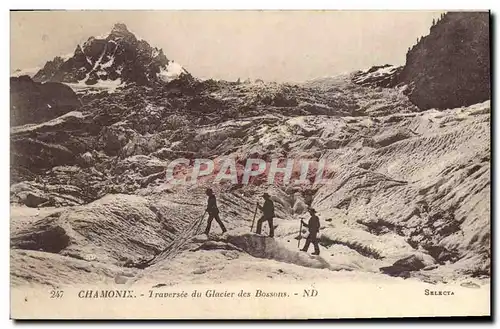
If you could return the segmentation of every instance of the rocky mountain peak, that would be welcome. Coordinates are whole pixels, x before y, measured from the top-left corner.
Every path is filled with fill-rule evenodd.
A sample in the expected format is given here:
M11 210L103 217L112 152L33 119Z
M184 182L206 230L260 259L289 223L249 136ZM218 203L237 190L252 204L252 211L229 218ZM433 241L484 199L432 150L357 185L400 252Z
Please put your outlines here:
M72 83L90 86L98 85L117 86L129 83L144 85L164 81L169 81L189 74L185 69L167 58L161 49L151 46L146 40L140 40L122 23L116 23L108 34L96 37L92 36L82 45L77 45L73 55L68 58L57 57L50 61L32 77L35 81L42 82L46 81Z
M81 46L79 45L77 45L76 49L75 47L74 55L78 55L83 54L83 51Z
M111 33L119 34L120 33L127 34L125 33L130 33L130 32L125 24L121 23L116 23L113 27Z
M113 27L107 38L108 40L125 39L131 42L137 41L136 37L133 33L129 31L126 25L122 23L116 23Z

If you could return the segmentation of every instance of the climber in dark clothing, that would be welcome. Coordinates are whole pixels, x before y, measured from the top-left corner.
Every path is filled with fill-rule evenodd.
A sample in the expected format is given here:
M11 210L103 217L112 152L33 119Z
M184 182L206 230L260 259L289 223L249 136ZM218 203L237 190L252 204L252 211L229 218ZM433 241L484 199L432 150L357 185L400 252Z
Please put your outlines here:
M320 252L317 237L318 231L319 233L320 224L318 216L316 216L316 212L314 208L309 208L308 210L311 216L309 220L308 224L302 221L302 225L303 225L309 229L309 234L306 240L306 242L304 246L301 250L307 252L308 249L311 243L312 243L314 247L314 251L313 255L319 255Z
M258 205L259 209L263 210L263 216L258 220L257 225L256 232L257 234L261 234L262 226L263 222L267 220L269 227L270 231L269 235L270 237L274 237L274 232L273 219L275 215L274 212L274 205L268 193L263 193L263 197L265 200L263 206Z
M208 235L210 230L213 219L215 219L221 228L223 234L227 231L222 221L220 220L218 206L217 208L216 198L214 194L212 189L208 188L206 191L206 195L208 196L208 202L206 210L209 214L207 226L205 232L206 235Z

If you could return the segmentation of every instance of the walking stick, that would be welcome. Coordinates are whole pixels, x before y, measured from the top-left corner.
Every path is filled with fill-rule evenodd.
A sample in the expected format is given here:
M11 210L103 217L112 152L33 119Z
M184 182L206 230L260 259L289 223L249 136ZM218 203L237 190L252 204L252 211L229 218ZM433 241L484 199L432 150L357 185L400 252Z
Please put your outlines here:
M301 237L302 229L302 220L300 220L299 236L298 243L298 247L300 250L300 243L302 236Z
M253 228L255 220L258 207L258 203L257 202L255 209L253 218L250 232L254 231L253 230Z
M207 212L206 210L205 210L200 220L199 221L198 225L194 224L196 225L195 232L195 234L198 234L198 232L201 227L202 226L204 217Z

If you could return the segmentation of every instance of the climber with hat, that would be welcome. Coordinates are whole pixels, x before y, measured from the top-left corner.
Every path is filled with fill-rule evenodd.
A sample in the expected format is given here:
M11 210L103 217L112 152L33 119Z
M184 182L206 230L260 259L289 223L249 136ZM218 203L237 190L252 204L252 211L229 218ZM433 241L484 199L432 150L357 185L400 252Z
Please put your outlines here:
M314 247L314 252L311 254L315 255L319 255L320 252L317 237L317 235L319 231L320 226L320 222L318 217L316 214L316 210L313 208L309 208L308 211L311 216L307 225L303 220L301 224L308 228L309 232L309 234L307 238L306 237L306 242L304 246L301 250L307 252L308 249L311 243L312 243Z
M257 234L261 234L262 226L263 222L266 221L268 222L270 232L269 233L269 237L274 237L274 232L273 219L275 215L274 212L274 204L269 194L267 192L263 194L264 202L263 206L258 205L258 208L262 210L264 212L263 213L262 217L258 220L257 225L256 232Z
M209 214L207 226L205 232L206 235L208 235L210 230L213 219L215 219L221 228L223 234L227 231L223 223L220 219L219 214L219 210L217 206L216 198L212 189L207 187L206 192L207 197L208 195L208 202L207 206L206 211Z

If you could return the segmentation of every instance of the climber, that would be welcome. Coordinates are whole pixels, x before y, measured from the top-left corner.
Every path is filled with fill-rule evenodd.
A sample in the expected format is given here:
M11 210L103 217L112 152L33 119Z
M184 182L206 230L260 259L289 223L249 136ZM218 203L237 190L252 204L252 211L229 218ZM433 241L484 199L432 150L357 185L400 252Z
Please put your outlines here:
M263 216L258 220L257 225L256 233L261 235L262 225L265 220L266 221L268 222L270 232L269 235L270 237L274 237L274 232L273 219L275 215L274 212L274 205L268 193L263 193L263 197L265 200L263 206L258 205L258 208L262 210L263 212Z
M219 211L217 205L216 198L214 194L212 189L208 188L206 191L206 195L208 196L208 202L207 206L206 211L209 214L207 226L205 232L206 235L208 235L210 230L213 219L215 219L221 228L223 233L227 232L227 231L223 223L220 219L219 215Z
M320 252L317 237L318 231L319 233L320 224L318 216L316 216L316 210L312 208L309 208L308 210L311 216L307 225L304 221L302 221L302 225L303 225L309 229L309 234L306 240L306 242L304 246L301 250L307 252L308 249L311 243L312 243L314 247L314 252L311 254L315 255L319 255Z

